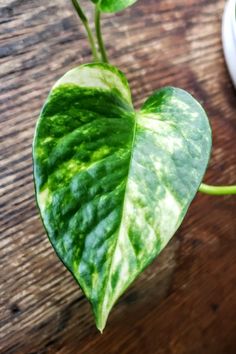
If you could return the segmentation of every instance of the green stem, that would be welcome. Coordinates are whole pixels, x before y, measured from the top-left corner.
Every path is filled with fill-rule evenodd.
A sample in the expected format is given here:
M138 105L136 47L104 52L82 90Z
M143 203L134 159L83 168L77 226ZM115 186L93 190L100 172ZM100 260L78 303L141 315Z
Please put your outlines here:
M101 53L102 61L106 63L110 62L109 61L106 52L105 46L103 40L101 31L100 16L100 11L98 7L99 6L96 6L95 11L95 22L96 34L99 47L100 53Z
M211 195L223 195L236 194L236 185L228 186L213 186L202 183L199 188L199 192L200 192Z
M77 0L71 0L74 7L84 26L87 33L88 38L93 56L94 60L95 61L99 61L99 57L97 51L94 38L91 30L86 16L80 6Z

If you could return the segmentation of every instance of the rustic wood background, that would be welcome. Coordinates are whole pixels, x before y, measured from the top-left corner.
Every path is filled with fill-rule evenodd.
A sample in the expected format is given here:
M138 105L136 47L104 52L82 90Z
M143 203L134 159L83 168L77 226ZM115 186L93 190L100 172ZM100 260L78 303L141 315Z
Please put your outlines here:
M44 0L0 0L0 105L1 135L0 238L0 353L29 353L142 354L236 354L236 198L198 195L192 205L181 228L163 253L141 276L120 300L113 311L104 334L100 335L96 330L89 306L81 291L55 255L46 236L35 205L32 175L31 145L37 116L51 86L63 73L78 64L92 60L83 29L73 11L69 0L48 1ZM103 26L110 59L125 72L131 84L136 107L154 90L165 85L174 85L188 90L203 103L212 123L214 144L212 156L205 182L219 184L236 182L236 93L232 86L224 62L221 44L221 18L225 0L140 0L135 6L119 14L104 16ZM88 1L83 2L91 19L91 8Z

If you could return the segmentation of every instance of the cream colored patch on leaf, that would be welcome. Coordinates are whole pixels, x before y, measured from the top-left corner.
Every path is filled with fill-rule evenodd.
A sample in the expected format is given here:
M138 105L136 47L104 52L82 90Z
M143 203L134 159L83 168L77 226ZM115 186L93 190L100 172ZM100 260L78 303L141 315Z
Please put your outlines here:
M107 67L105 68L100 66L100 67L85 65L81 66L73 69L68 72L60 79L56 83L53 88L53 89L63 84L69 83L77 85L81 87L94 88L102 89L110 91L116 89L117 89L125 100L132 106L131 93L128 85L129 84L125 85L121 78L118 71L117 73L112 70L112 68Z
M177 224L182 210L182 207L175 198L171 192L167 189L166 188L164 198L163 198L158 202L161 206L161 210L163 210L163 213L161 213L160 220L160 225L159 227L160 231L160 235L163 249L165 246L169 241L176 229Z
M165 121L161 120L161 115L155 114L147 114L143 115L138 115L138 122L142 127L152 131L153 132L157 133L158 135L156 139L158 145L160 145L166 149L169 153L173 153L178 149L183 149L184 144L182 136L178 136L177 134L173 135L173 122Z
M163 119L163 115L165 119L166 118L163 114L159 114L147 113L144 114L140 113L142 114L137 114L137 121L140 126L149 130L156 133L160 133L164 131L168 131L173 132L173 121L168 121L170 120Z
M173 107L177 107L176 106L184 112L188 111L189 109L191 112L191 107L182 100L177 99L176 97L172 97L171 100L172 105L173 103Z
M46 207L51 201L51 194L49 189L47 188L44 189L44 190L39 193L38 200L39 205L41 210L44 211Z

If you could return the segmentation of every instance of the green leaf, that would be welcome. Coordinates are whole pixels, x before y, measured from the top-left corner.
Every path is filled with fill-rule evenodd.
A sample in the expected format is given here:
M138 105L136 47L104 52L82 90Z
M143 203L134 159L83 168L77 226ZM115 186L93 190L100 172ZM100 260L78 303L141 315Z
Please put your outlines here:
M43 221L51 242L61 260L72 273L91 303L98 328L103 329L112 306L124 291L138 275L160 252L166 245L180 225L192 200L198 189L207 166L211 147L211 131L206 114L192 96L180 89L168 87L154 93L137 113L133 109L129 87L124 75L114 67L107 64L87 64L71 70L56 83L51 92L41 113L36 129L33 150L35 179L37 199Z
M121 11L135 3L138 0L92 0L92 2L98 5L100 10L100 11L104 12L113 13Z

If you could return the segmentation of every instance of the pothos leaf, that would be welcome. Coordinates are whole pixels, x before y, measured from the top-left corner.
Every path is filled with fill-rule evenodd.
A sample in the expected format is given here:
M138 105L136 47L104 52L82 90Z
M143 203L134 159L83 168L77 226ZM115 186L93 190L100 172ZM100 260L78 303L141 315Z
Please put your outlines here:
M92 0L93 3L98 4L99 7L102 12L114 13L122 10L130 6L136 2L138 0Z
M124 75L114 67L106 64L87 64L71 70L57 82L53 88L41 113L36 129L33 148L35 180L37 199L43 221L51 242L61 260L72 273L91 303L96 320L97 327L102 330L112 307L118 298L137 276L160 252L166 245L181 223L192 200L198 189L207 166L211 147L211 131L206 114L192 96L180 89L168 87L154 93L145 103L140 111L136 113L133 108L129 86Z

